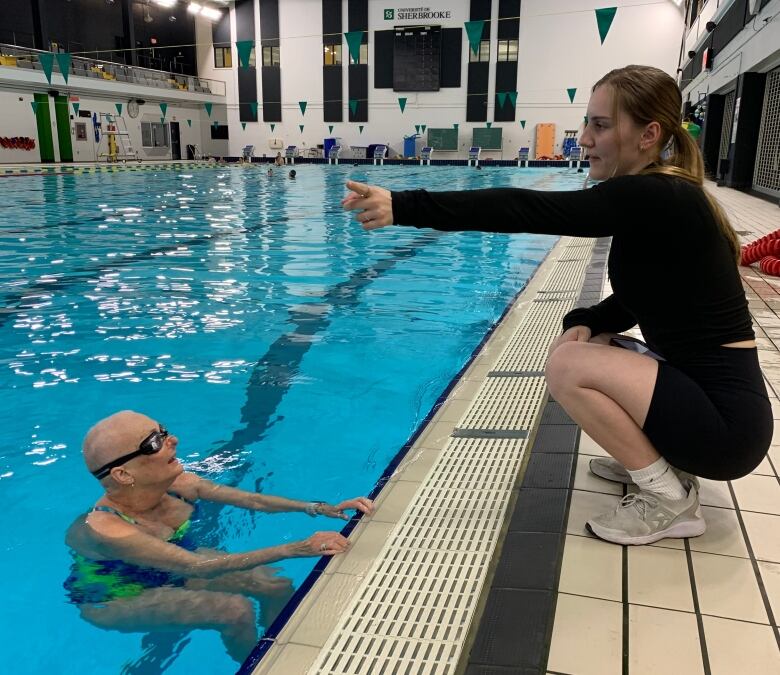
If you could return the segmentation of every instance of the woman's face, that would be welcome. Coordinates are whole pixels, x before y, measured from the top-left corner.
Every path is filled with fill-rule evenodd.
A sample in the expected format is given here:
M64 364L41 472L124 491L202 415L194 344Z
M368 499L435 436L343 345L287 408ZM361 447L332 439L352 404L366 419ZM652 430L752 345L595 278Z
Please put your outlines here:
M593 92L588 105L586 125L580 137L580 145L585 148L590 160L590 177L595 180L603 180L611 177L636 173L649 163L645 151L639 148L643 130L625 113L620 111L615 119L612 87L603 84Z

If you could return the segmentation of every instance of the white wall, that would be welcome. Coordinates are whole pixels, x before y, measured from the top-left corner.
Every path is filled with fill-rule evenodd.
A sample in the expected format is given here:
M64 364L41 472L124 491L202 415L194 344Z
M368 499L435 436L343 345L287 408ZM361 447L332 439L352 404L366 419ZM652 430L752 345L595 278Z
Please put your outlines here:
M634 63L654 65L674 76L683 34L683 14L672 0L650 3L633 0L554 0L522 0L519 44L517 122L495 122L503 128L504 158L515 158L518 147L533 146L535 124L545 122L556 123L556 149L559 153L564 130L578 128L585 113L589 92L593 84L610 69ZM469 0L410 3L403 0L369 0L369 119L360 135L357 123L348 123L347 43L343 40L343 72L344 122L336 124L332 135L341 137L344 145L390 144L396 151L402 151L403 136L413 133L415 124L447 128L458 122L461 150L457 156L463 157L471 142L471 129L485 123L465 123L468 61L468 40L463 29L461 88L448 88L435 92L400 92L373 88L373 31L419 21L384 21L384 9L421 6L451 12L451 18L431 21L443 27L462 27L469 17ZM242 146L254 143L256 156L276 153L268 148L268 138L282 138L285 144L308 148L321 144L328 133L328 124L323 121L321 3L317 0L285 0L279 4L280 20L283 120L272 133L267 122L249 123L243 131L238 123L236 86L228 84L228 115L231 120L229 154L240 155ZM494 0L488 102L488 122L493 116L498 0ZM607 4L619 7L604 45L600 43L594 10ZM570 104L566 90L577 87L575 102ZM403 115L396 100L405 96L408 100ZM343 3L343 31L347 30L347 2ZM299 100L307 100L306 114L300 115ZM260 74L258 69L258 100L262 100ZM438 153L437 157L456 157L451 153ZM524 131L519 123L521 119L528 121ZM500 157L500 152L486 155Z

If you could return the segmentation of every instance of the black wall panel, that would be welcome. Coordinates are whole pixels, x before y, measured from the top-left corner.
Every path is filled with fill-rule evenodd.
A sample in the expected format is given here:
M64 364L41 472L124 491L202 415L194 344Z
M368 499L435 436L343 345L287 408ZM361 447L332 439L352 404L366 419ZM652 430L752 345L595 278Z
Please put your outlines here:
M342 0L322 0L323 30L323 34L333 36L338 36L338 42L335 44L341 44L342 22Z
M732 40L744 28L747 9L747 0L737 0L719 20L713 34L713 38L712 42L716 54Z
M0 2L0 42L8 44L40 49L44 47L35 44L34 35L33 13L30 2L7 2Z
M257 101L257 67L242 68L238 59L237 49L235 52L238 69L238 75L239 119L243 122L256 122L258 118L257 113L253 114L249 102ZM255 40L254 0L237 0L235 5L236 19L236 33L237 41L244 40ZM258 55L256 52L255 57L257 62Z
M491 12L492 0L471 0L470 5L470 20L489 20L491 16Z
M263 113L263 120L267 122L278 122L282 121L281 93L281 69L278 67L261 67L262 87L262 91L263 99L262 103Z
M459 28L442 28L441 51L441 70L440 74L441 78L440 85L442 88L447 87L461 87L461 65L462 43L462 35L463 29Z
M763 109L766 80L766 73L745 72L739 78L737 92L740 102L740 107L732 158L726 179L728 186L739 189L744 189L752 187L759 134Z
M368 0L348 0L348 31L361 30L367 30L368 24Z
M212 40L215 46L231 46L230 18L228 13L224 12L221 18L212 24Z
M343 102L342 67L338 66L323 66L323 84L324 122L343 122Z
M501 40L506 39L518 39L519 32L520 0L499 0L499 18L497 30L497 39Z
M489 65L487 62L476 62L468 64L468 89L467 100L466 121L487 121L487 100Z
M259 0L260 24L261 39L268 45L278 46L279 32L279 19L278 0ZM277 40L274 44L273 40Z
M348 69L348 98L358 100L355 113L349 108L348 121L353 122L363 122L368 121L368 64L349 64ZM362 38L362 44L368 44L368 0L348 0L347 10L348 14L348 31L360 30L365 31ZM345 49L344 61L348 63L348 49ZM378 65L378 60L374 65L375 69Z
M496 93L501 92L516 91L517 85L517 69L518 63L514 61L496 62ZM506 97L503 107L499 103L498 97L496 94L494 106L494 121L514 121L516 109Z
M374 32L374 73L375 77L374 88L393 88L393 52L394 30L379 30Z

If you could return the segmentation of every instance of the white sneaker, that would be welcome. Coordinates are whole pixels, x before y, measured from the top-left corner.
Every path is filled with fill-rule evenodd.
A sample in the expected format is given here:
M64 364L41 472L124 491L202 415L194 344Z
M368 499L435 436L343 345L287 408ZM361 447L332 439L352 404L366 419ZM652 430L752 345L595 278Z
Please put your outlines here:
M588 529L599 538L622 545L638 545L649 544L665 538L685 538L699 536L705 532L706 526L700 507L697 487L692 481L686 480L684 486L688 493L684 499L672 500L656 494L644 491L626 495L620 502L615 510L592 518L587 523Z
M590 472L599 477L608 480L628 485L636 485L627 470L618 461L611 457L595 457L590 460L589 465ZM671 468L679 478L681 482L687 480L693 482L699 489L699 482L696 476L673 467Z

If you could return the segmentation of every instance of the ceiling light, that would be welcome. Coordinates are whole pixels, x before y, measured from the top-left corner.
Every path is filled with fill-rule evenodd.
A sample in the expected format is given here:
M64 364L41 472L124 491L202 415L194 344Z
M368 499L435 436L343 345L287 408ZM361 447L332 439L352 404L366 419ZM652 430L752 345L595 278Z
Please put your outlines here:
M203 8L201 11L201 15L209 19L214 20L219 20L221 17L221 11L211 8Z
M160 6L166 8L170 8L174 6L175 5L177 0L154 0L155 3Z
M188 12L192 14L196 14L200 13L203 8L200 4L191 1L188 7Z

